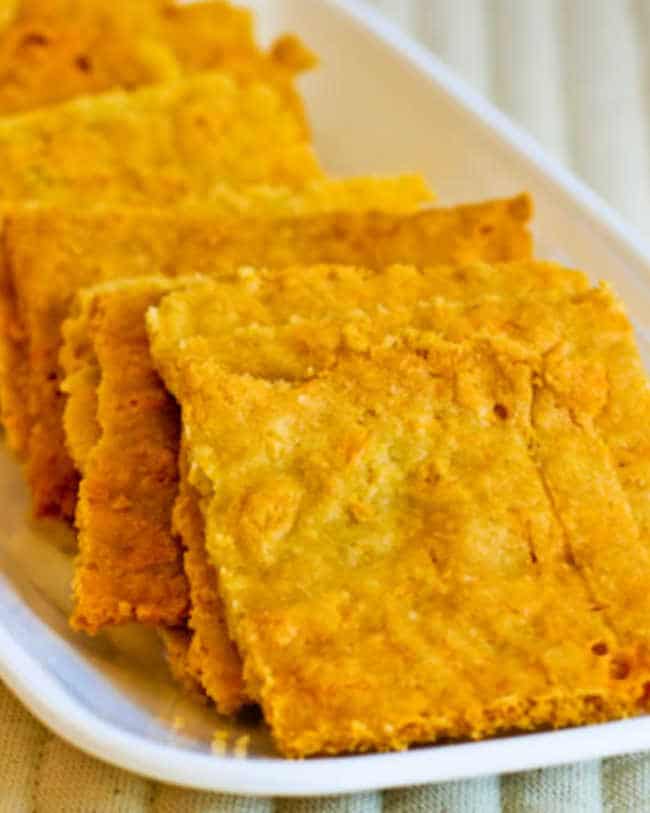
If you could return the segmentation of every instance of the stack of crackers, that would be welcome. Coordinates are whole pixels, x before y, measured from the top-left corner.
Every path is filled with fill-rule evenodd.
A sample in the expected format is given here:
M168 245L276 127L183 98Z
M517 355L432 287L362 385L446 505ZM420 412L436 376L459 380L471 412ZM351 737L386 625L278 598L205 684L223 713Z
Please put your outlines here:
M24 464L36 515L75 524L78 534L72 626L89 634L132 621L158 628L174 675L187 690L207 697L223 715L258 703L282 754L290 757L405 748L412 744L598 721L644 712L650 703L650 389L622 303L607 285L592 288L585 274L533 259L528 196L438 209L420 176L332 179L325 174L314 149L296 78L316 61L304 44L287 34L265 51L256 43L250 13L217 0L179 7L169 0L136 0L124 8L106 0L24 0L3 5L0 41L0 183L3 247L0 283L0 395L7 442Z

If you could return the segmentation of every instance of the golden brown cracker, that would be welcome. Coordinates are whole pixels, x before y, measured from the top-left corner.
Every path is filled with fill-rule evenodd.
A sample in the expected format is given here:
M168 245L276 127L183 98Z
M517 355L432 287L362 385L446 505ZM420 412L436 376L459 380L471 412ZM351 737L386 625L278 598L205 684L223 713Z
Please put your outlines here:
M642 540L647 538L647 494L638 472L647 471L650 457L635 440L645 423L628 419L647 410L647 385L634 343L631 328L617 299L605 285L591 291L584 276L550 264L524 263L494 268L483 266L439 270L429 281L417 269L397 268L378 276L354 269L293 269L272 274L243 269L236 290L225 282L209 283L167 298L160 307L163 328L154 328L155 353L164 365L172 357L181 336L186 350L209 348L213 358L230 371L286 380L301 380L334 363L345 348L365 349L410 326L433 330L457 342L480 331L525 342L544 357L547 380L555 386L573 414L592 424L616 462L624 451L628 457L625 466L638 474L634 481L619 470L617 511L631 511ZM564 379L574 386L567 389L559 376L558 357L564 361ZM606 369L615 385L603 390ZM500 403L498 413L507 416L507 407ZM612 565L602 569L606 580ZM601 408L608 401L610 415ZM354 320L342 327L345 316Z
M99 438L86 460L76 521L79 531L80 559L75 571L75 611L72 621L76 627L96 631L100 626L134 620L157 625L174 626L183 621L188 609L188 598L180 551L169 533L171 511L177 491L178 419L175 405L161 390L158 378L149 361L143 337L142 313L152 300L148 293L129 310L111 306L111 299L101 301L90 316L94 355L101 373L97 396L97 423L101 430Z
M396 748L443 738L479 738L503 731L588 722L641 712L647 700L647 623L637 624L649 601L641 588L649 564L606 447L594 429L573 421L570 408L547 379L542 357L511 341L479 339L457 344L411 333L406 346L344 354L332 370L307 382L270 381L227 372L205 342L189 342L161 361L164 375L182 406L191 483L201 492L210 556L219 566L219 581L231 630L243 655L248 690L260 701L281 750L289 756ZM603 533L582 544L592 527L582 493L579 508L558 504L557 495L573 488L575 475L584 489L593 481L609 488L608 520L616 525L617 542L640 551L640 560L618 559L604 609L594 604L603 595L585 575L586 568L605 577L610 555ZM555 449L541 425L551 413L577 441L571 449Z
M291 80L296 73L310 66L310 59L299 55L307 50L298 42L282 39L268 54L261 51L254 42L251 12L227 3L213 0L188 6L159 0L143 0L123 6L104 0L52 0L32 2L17 3L13 14L5 15L5 25L0 34L0 113L6 115L51 105L79 96L97 94L120 88L131 90L139 86L177 79L184 74L209 70L224 70L242 79L258 78L275 79L286 84L286 94L291 93Z
M82 468L83 476L78 514L80 553L76 568L74 625L90 631L133 618L157 624L179 624L186 614L187 596L179 562L173 580L176 602L161 589L162 607L151 606L151 581L159 578L157 555L167 563L176 545L168 526L167 538L144 536L136 543L128 528L154 525L160 532L171 512L174 489L160 489L157 471L140 465L128 481L132 452L137 449L138 459L158 461L164 451L176 448L177 430L169 425L172 406L160 382L157 389L144 326L144 311L172 289L196 288L181 300L182 310L170 313L169 303L163 304L170 342L190 318L197 334L208 334L212 349L225 366L268 377L303 378L313 369L324 369L340 354L342 340L357 343L370 323L377 339L418 322L444 324L436 303L440 296L493 296L518 289L520 280L550 303L588 287L584 276L550 265L526 263L501 266L445 267L422 272L401 266L379 274L360 269L324 267L262 272L245 269L212 285L199 278L122 280L85 290L78 295L77 310L64 325L63 365L75 383L80 374L101 379L97 433L101 439ZM202 554L189 494L177 506L176 529L182 537L187 530L185 566L192 594L190 625L196 634L190 650L190 664L220 708L231 709L241 694L241 679L233 686L237 658L216 613L216 580ZM85 395L81 398L67 379L62 389L70 393L65 423L72 448L86 439L85 421L79 427L74 420L89 401ZM340 337L340 321L356 313L357 326ZM106 520L112 511L128 546L113 537L115 522ZM122 573L138 573L127 582ZM139 605L137 578L144 601ZM147 556L147 568L141 567L142 557Z
M0 120L1 169L0 196L8 201L39 201L53 186L59 190L56 202L79 206L114 203L155 205L206 202L218 195L220 186L244 187L262 184L298 187L322 175L299 117L273 84L261 81L241 84L224 74L210 73L139 89L131 93L116 92L74 100L49 108Z

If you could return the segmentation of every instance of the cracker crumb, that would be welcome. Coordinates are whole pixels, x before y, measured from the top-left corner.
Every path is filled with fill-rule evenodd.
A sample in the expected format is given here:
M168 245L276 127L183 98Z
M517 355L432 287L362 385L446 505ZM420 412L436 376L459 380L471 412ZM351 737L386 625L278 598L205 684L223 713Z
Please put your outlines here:
M250 744L250 735L240 735L235 741L233 752L235 756L239 757L243 757L247 756Z

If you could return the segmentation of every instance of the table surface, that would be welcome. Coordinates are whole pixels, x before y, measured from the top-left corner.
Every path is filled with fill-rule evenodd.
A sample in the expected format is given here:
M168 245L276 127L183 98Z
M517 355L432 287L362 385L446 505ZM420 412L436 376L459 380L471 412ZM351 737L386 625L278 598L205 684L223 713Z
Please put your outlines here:
M650 239L650 0L374 0L374 4L433 50L465 78L538 138L540 142L583 178ZM0 685L0 813L96 813L209 813L372 813L382 810L392 813L463 813L620 811L650 811L650 755L640 755L516 775L332 800L256 800L185 791L147 781L88 758L49 733Z

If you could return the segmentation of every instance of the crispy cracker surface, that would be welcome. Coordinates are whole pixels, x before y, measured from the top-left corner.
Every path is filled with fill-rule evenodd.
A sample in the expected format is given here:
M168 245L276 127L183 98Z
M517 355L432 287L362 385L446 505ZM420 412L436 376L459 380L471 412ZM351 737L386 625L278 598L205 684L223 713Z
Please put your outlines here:
M527 224L531 212L526 196L510 200L449 209L435 209L403 217L385 213L335 213L280 220L265 218L232 219L212 216L145 213L70 214L45 212L26 212L12 216L7 224L6 239L9 269L16 290L18 311L31 345L28 401L33 419L29 444L29 475L38 514L70 515L74 508L76 478L62 439L58 358L61 326L75 292L84 286L114 278L149 274L155 269L169 276L198 272L217 276L243 264L277 267L297 262L334 261L357 263L378 268L400 260L433 264L504 255L503 260L530 255L530 239ZM3 404L21 404L21 396L3 398Z
M273 84L260 81L242 84L222 73L207 73L176 81L142 88L130 93L118 92L77 99L50 108L0 120L0 196L9 201L40 200L52 186L59 189L59 201L79 206L113 202L150 205L209 201L223 185L242 187L258 184L299 186L321 175L301 118Z
M351 268L318 267L256 273L246 268L224 281L188 286L179 281L187 290L181 295L167 298L161 306L163 328L154 332L157 354L163 358L181 339L190 347L193 341L208 342L212 354L228 369L272 378L301 379L332 364L348 343L382 341L387 333L418 323L455 332L460 329L460 313L446 314L439 297L499 300L497 295L525 289L532 301L541 296L546 302L546 327L536 313L539 339L547 345L556 341L557 319L547 325L557 301L589 290L585 276L546 264L522 263L494 268L484 265L461 268L447 267L421 272L413 268L396 267L382 274ZM232 646L222 630L216 584L200 544L196 543L199 533L188 518L184 528L178 521L175 527L188 549L184 563L192 591L191 625L195 633L189 657L209 693L219 703L223 677L224 645L228 674L232 665ZM528 323L531 313L514 299L508 312L502 312L503 319ZM357 321L342 333L341 322L354 315ZM162 282L144 281L140 285L162 288ZM124 282L123 288L136 284ZM471 315L476 305L468 307Z
M101 432L97 416L97 392L100 382L100 370L95 358L88 358L85 368L66 377L62 390L67 400L63 417L67 448L75 467L81 476L85 473L87 462L93 449L100 440Z
M606 445L643 541L650 542L650 437L648 431L648 418L650 414L650 387L636 343L633 328L620 301L608 285L602 284L597 288L583 291L550 304L545 295L526 301L489 300L468 306L462 303L440 305L431 324L450 338L462 339L477 330L522 340L544 354L549 385L562 397L573 415L578 415L596 431ZM608 570L616 567L613 561Z
M169 533L170 517L177 490L178 418L175 404L164 393L147 355L142 313L153 300L147 291L128 310L108 297L98 301L90 318L93 350L101 373L97 396L97 423L101 431L97 442L85 460L76 521L78 527L80 552L74 580L75 607L72 622L75 627L93 631L104 625L136 620L157 625L174 626L182 622L187 613L189 600L180 551Z
M222 198L204 216L206 220L229 213L240 215L251 212L257 217L297 216L312 213L370 211L412 213L422 204L431 200L431 192L422 178L415 174L394 177L362 177L339 180L322 179L311 183L300 190L293 190L286 187L261 187L243 194L233 190L224 190ZM65 390L67 397L66 433L69 452L78 471L83 472L84 460L97 437L94 401L98 371L94 360L85 357L93 352L87 340L88 313L95 290L94 286L86 298L81 294L78 314L66 322L62 363L66 378ZM7 422L13 420L13 413L18 413L27 387L26 383L9 394L9 400L17 403L18 409L8 409ZM95 213L90 219L91 231L97 236L105 217ZM6 368L14 372L26 362L15 351ZM29 430L10 432L22 442ZM132 217L144 216L144 212L131 212ZM85 225L75 221L75 227L81 230ZM145 221L151 226L150 217L145 215ZM0 379L11 381L12 375ZM218 225L225 232L222 221ZM168 214L164 219L167 226Z
M550 265L531 263L493 268L482 266L437 270L437 276L429 278L414 269L397 268L378 276L351 269L303 269L272 274L242 271L235 286L226 282L208 283L168 297L152 316L154 349L163 368L174 369L170 361L181 338L188 352L195 346L210 353L224 368L270 378L301 380L332 364L347 348L363 349L413 325L434 330L456 341L481 331L523 341L546 358L548 380L555 383L573 413L577 410L590 419L608 453L618 460L616 433L611 419L603 420L601 406L610 399L620 429L629 424L628 416L641 413L648 393L629 325L618 301L607 287L590 290L585 276ZM646 498L643 478L630 483L624 476L613 484L629 507L647 545L646 516L634 504ZM627 463L638 471L648 466L648 456L639 444L623 443L628 450ZM618 550L603 570L605 582L617 563L625 563ZM621 383L609 391L603 389L606 369ZM635 394L636 412L626 405L630 388ZM642 431L643 422L630 424L634 434ZM558 376L558 358L563 362L564 378ZM343 330L342 320L355 317Z
M261 702L280 748L289 756L404 747L412 743L606 719L641 711L647 694L647 568L650 563L605 444L588 419L555 390L545 358L508 339L448 343L432 335L412 332L402 345L366 353L345 352L334 369L307 382L270 381L227 372L203 342L181 346L162 364L183 410L190 480L201 493L210 555L219 566L220 591L225 598L229 626L243 656L248 689ZM604 514L585 498L587 490L607 498ZM633 562L620 555L626 545L639 553Z
M107 0L72 0L66 3L49 0L44 2L21 2L0 34L0 112L5 115L51 105L79 96L96 94L120 88L131 89L144 85L177 79L183 74L218 69L234 74L240 80L262 77L284 83L287 95L292 94L297 110L300 103L289 84L293 76L313 64L313 58L295 38L284 37L266 54L254 43L251 13L225 2L212 1L186 6L155 0L118 5Z
M176 432L169 430L164 390L154 396L152 372L141 366L148 353L143 318L146 307L175 285L187 287L191 282L148 279L109 284L81 293L86 321L85 331L80 329L79 317L70 319L64 332L77 352L70 352L69 366L87 354L88 334L101 342L105 348L99 367L103 371L101 393L111 393L118 381L125 400L135 401L146 391L146 410L137 402L133 411L126 412L118 399L105 406L100 424L104 435L86 469L80 497L80 556L77 564L75 625L93 632L97 626L128 620L133 616L155 623L178 623L183 619L170 616L168 595L158 615L149 607L151 581L162 577L152 550L146 570L140 563L150 540L145 534L135 544L127 528L143 524L143 511L150 513L151 500L157 500L156 516L166 516L172 494L159 490L158 479L140 467L136 475L142 488L149 488L148 497L116 506L121 534L130 541L126 550L112 534L103 534L107 514L117 497L109 488L115 477L110 464L124 466L123 448L145 449L154 461L161 436L167 449L173 447ZM508 289L522 268L497 273L479 268L472 270L443 269L428 276L397 268L384 279L351 269L341 269L338 279L333 269L306 269L293 274L268 275L263 281L252 281L247 272L235 276L230 284L204 286L188 307L193 314L209 303L209 314L204 312L202 322L217 327L220 317L226 326L221 335L223 360L249 370L265 354L248 343L244 355L235 352L227 337L234 325L233 314L237 315L240 326L252 321L288 320L301 307L309 317L320 312L337 319L371 300L396 306L396 315L378 314L376 325L379 331L411 322L414 303L423 296L422 304L442 290L460 296L469 287L484 291ZM192 590L192 612L190 624L195 633L189 653L190 666L223 712L235 709L243 700L239 660L222 624L214 570L206 560L197 510L189 493L181 493L176 506L176 528L186 545L185 567ZM580 290L585 284L580 275L554 270L558 283ZM144 611L137 606L138 587L134 579L124 582L123 572L139 571ZM537 278L540 291L546 291L553 271L546 267ZM257 371L267 375L296 374L294 370L279 370L272 365ZM65 420L70 428L85 404L85 398ZM87 492L94 489L99 494L106 492L107 506L100 497L88 504ZM253 330L252 341L268 344L269 334ZM305 357L309 365L326 361L312 352ZM169 547L156 540L155 550L164 557ZM136 487L119 483L126 495ZM177 586L180 598L182 586L179 567ZM305 342L305 331L299 331L298 342ZM242 335L234 333L235 344L241 343ZM107 599L111 594L114 598L112 611ZM125 608L129 615L119 616L120 608ZM319 326L318 337L328 336ZM185 613L185 605L179 601L177 605ZM68 405L75 403L74 391ZM292 275L296 284L287 283Z
M185 221L190 233L181 237L191 243L192 222L196 222L195 230L204 235L204 251L211 250L205 235L211 220L219 219L218 232L223 235L226 231L221 216L252 214L271 217L306 215L315 212L348 212L368 210L401 213L413 212L419 205L431 200L431 192L421 177L405 175L392 178L364 177L341 180L319 179L298 190L283 186L261 186L244 191L223 187L209 208ZM106 263L126 262L129 241L134 241L140 227L149 236L152 246L157 241L156 230L172 228L174 219L185 220L186 215L152 215L144 210L130 212L78 215L60 210L45 209L33 220L27 215L27 231L37 232L47 254L54 246L61 248L61 256L56 257L64 272L71 253L86 253L90 246L103 247ZM25 456L30 427L29 416L23 405L29 397L28 368L29 345L21 318L13 279L21 274L13 262L3 260L1 267L0 294L2 337L0 348L0 398L4 405L3 418L11 445L20 455ZM44 275L56 273L55 258L41 257ZM14 220L21 235L25 223L19 214ZM119 230L117 245L110 239L111 229ZM56 200L59 188L48 191L47 198ZM192 258L198 263L200 250L197 246ZM143 240L138 249L144 254L147 249ZM152 266L157 258L151 247ZM29 262L41 261L30 254ZM45 245L47 234L53 238ZM129 224L125 231L123 219Z
M525 261L490 265L482 263L460 266L440 266L424 269L403 265L391 266L381 271L347 266L302 266L259 271L246 267L218 280L207 280L182 292L169 294L149 315L150 331L158 364L175 355L179 343L204 345L229 370L272 379L303 380L336 363L341 352L391 340L391 335L411 327L432 330L462 338L484 326L503 334L532 341L544 349L554 346L563 328L556 311L562 301L576 299L590 290L586 275L551 263Z

